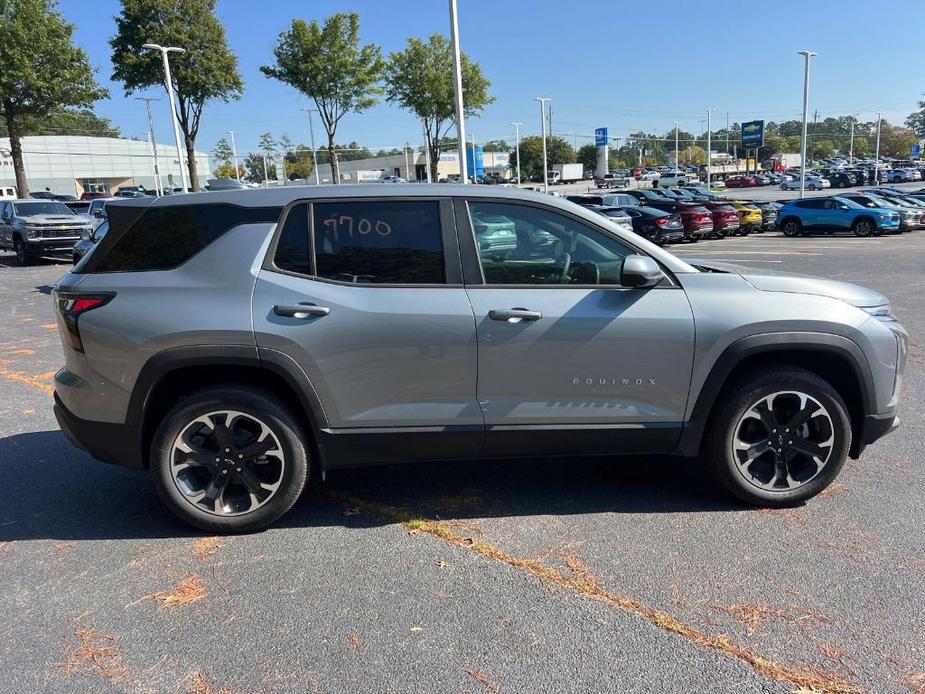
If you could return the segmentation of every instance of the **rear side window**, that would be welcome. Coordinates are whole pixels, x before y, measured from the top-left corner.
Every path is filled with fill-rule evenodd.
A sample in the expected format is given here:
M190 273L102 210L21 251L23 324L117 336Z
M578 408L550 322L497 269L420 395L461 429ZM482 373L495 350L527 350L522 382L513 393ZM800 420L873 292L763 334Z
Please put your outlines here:
M290 209L283 224L277 244L274 260L274 265L281 270L307 275L311 273L311 252L309 240L308 215L308 204L302 203Z
M229 230L243 224L278 222L281 211L280 207L243 207L219 204L182 205L142 208L109 205L110 231L96 261L85 268L84 272L134 272L172 269L184 263Z
M346 200L334 202L317 203L313 205L313 225L316 277L351 283L376 284L442 284L446 282L444 255L438 201L369 201Z

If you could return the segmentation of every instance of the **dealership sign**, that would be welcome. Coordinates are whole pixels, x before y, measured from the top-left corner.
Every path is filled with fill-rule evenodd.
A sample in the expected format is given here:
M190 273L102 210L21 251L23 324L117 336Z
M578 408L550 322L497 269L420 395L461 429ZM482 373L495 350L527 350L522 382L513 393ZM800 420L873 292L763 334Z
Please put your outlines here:
M595 147L601 147L608 145L608 131L606 127L603 127L595 129Z
M755 148L763 146L764 124L763 119L754 121L743 123L741 127L741 137L742 145L747 148Z

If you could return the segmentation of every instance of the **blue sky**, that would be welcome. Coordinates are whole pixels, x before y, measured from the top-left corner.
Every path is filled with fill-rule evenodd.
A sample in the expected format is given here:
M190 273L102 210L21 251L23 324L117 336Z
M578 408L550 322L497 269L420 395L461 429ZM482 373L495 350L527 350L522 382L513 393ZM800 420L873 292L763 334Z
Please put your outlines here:
M852 113L871 121L879 109L892 122L901 122L925 91L925 54L916 35L925 25L925 0L907 0L873 3L868 0L769 0L765 2L596 2L459 0L462 49L482 65L497 101L466 124L478 141L499 138L513 139L511 121L523 121L522 135L539 132L539 107L532 97L547 96L553 100L553 130L580 145L596 126L608 126L613 137L639 130L665 132L679 119L682 128L700 132L705 108L713 107L715 128L725 125L727 111L731 121L800 118L803 60L796 51L814 49L810 107L822 117ZM269 62L276 39L294 17L322 19L335 11L358 11L363 42L377 42L385 53L403 48L406 37L450 32L446 0L381 0L286 2L279 0L219 0L218 12L227 29L228 42L239 58L246 89L241 101L206 106L197 147L209 151L228 128L234 129L239 153L256 148L259 134L267 131L307 142L306 100L289 87L260 75L259 67ZM85 48L113 97L96 105L99 113L113 120L126 135L143 137L146 126L143 104L125 97L120 85L107 81L111 71L109 44L119 6L118 0L60 0L59 9L77 27L76 40ZM421 142L419 127L409 113L385 103L362 113L346 115L338 130L338 142L356 140L374 149ZM155 113L159 142L169 142L169 116L163 100ZM316 120L316 141L322 131Z

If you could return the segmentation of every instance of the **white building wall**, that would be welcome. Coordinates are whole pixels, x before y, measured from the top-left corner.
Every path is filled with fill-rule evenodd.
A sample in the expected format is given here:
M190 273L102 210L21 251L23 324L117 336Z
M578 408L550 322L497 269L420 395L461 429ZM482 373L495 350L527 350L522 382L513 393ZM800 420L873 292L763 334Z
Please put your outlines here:
M118 185L140 185L154 190L153 156L149 142L126 139L79 136L30 136L22 138L25 171L32 191L49 188L55 193L77 195L83 191L86 182L98 181L113 191ZM180 169L175 145L157 144L157 150L162 181L165 186L181 186ZM0 138L0 185L16 185L8 138ZM196 158L201 185L211 176L207 153L196 151Z

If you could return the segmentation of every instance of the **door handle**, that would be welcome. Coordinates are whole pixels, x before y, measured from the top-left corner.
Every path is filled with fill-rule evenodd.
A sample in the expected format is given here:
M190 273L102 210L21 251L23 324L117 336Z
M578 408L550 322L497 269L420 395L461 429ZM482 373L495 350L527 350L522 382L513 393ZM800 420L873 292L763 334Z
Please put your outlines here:
M294 305L275 305L272 310L277 316L290 317L304 320L313 317L320 317L328 315L331 310L327 307L319 306L309 303L301 303Z
M518 307L510 309L494 309L489 311L488 315L490 319L499 321L518 322L522 320L534 321L542 319L542 313L538 311L534 311Z

